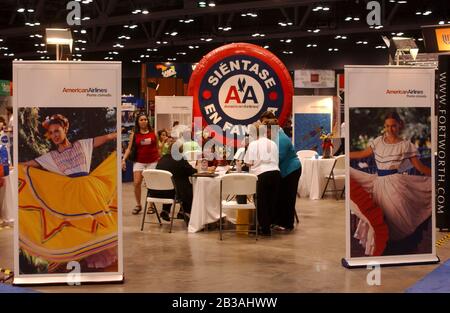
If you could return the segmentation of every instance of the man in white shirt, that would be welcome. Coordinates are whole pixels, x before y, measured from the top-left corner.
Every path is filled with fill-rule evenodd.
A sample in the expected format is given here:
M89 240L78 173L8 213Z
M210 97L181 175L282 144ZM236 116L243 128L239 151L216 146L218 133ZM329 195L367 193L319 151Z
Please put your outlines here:
M277 208L277 204L278 192L281 178L278 164L279 158L278 148L275 142L270 139L271 125L259 127L259 139L251 141L248 147L247 152L244 158L244 162L250 167L250 173L258 175L257 190L258 221L261 228L261 235L271 236L270 227Z

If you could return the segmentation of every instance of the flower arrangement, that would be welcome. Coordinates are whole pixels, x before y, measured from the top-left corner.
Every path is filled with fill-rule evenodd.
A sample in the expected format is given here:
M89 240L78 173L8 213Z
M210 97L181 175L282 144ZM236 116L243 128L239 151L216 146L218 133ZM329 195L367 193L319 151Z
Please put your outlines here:
M331 139L333 138L333 134L331 133L326 133L322 128L322 131L320 135L320 139L322 140L323 158L330 158L331 156L331 149L333 146Z

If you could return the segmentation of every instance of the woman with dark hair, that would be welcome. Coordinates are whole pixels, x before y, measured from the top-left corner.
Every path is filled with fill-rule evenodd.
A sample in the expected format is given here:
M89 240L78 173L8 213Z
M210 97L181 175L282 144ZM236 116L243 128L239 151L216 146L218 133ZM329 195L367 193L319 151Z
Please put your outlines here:
M126 165L126 161L129 157L134 163L133 170L134 192L136 205L132 212L134 214L138 214L142 210L141 199L141 188L143 177L142 172L147 169L155 169L158 160L160 156L158 150L158 145L156 136L150 124L148 116L144 113L141 113L136 117L134 131L130 134L129 144L124 154L122 161L122 167L125 171Z
M44 121L42 125L46 130L45 137L52 142L55 148L33 160L19 164L19 228L19 239L22 256L38 264L44 260L48 262L47 272L57 271L60 265L73 260L81 261L89 268L106 268L117 261L117 211L116 152L112 153L96 168L91 172L91 162L93 150L116 138L118 134L114 133L70 142L67 136L70 125L69 120L61 114L55 114Z
M367 192L371 195L374 203L382 209L389 232L389 238L391 245L404 240L413 235L420 225L427 221L430 217L432 212L431 181L431 169L423 164L418 158L417 148L413 143L399 136L405 124L397 112L390 112L384 117L384 134L369 142L369 147L362 151L356 151L350 152L350 159L359 159L374 156L377 168L377 174L371 174L351 168L350 173L351 179L355 181ZM405 170L413 167L426 176L412 175L404 175ZM364 242L366 234L360 233L367 227L358 227L355 237ZM374 247L366 247L366 254L370 255ZM419 242L415 242L416 249Z
M158 149L160 156L163 156L170 153L169 144L169 138L167 130L163 129L158 131Z

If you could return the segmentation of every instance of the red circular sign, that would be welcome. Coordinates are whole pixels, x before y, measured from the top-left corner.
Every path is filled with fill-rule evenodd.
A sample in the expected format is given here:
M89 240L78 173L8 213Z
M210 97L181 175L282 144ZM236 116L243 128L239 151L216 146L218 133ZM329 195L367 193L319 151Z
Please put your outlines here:
M293 86L291 76L283 63L271 52L257 45L245 43L233 43L218 48L205 55L195 69L190 79L188 87L188 95L193 96L193 116L202 118L203 127L214 124L222 128L224 132L228 130L232 134L243 135L246 126L258 120L261 113L267 110L273 110L281 126L290 115L292 106ZM222 139L222 134L216 134L217 138Z

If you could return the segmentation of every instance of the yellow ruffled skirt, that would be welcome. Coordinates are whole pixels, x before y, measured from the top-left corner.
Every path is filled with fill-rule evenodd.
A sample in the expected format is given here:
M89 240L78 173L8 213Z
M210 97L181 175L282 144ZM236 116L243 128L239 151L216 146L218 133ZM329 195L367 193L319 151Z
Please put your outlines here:
M116 249L118 240L117 207L117 172L116 153L113 153L87 176L73 178L30 167L18 166L19 181L19 214L18 218L19 236L19 243L21 250L30 256L44 260L51 264L60 264L72 261L79 261L85 258L104 251L110 253Z

